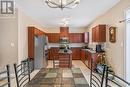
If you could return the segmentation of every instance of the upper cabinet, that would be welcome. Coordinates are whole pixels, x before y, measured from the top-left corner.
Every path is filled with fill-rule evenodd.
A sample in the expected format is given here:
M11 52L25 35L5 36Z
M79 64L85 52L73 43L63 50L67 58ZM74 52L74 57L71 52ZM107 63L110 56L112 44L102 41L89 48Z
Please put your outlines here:
M45 34L49 37L48 38L49 43L59 43L60 38L64 37L68 37L69 39L69 27L60 27L60 33L47 33Z
M69 27L60 27L60 38L65 37L69 37Z
M34 27L28 27L28 57L32 59L34 59L34 50L35 40L35 36L40 36L45 34L46 33Z
M84 34L82 33L69 33L69 39L70 43L83 43L84 41Z
M92 29L92 42L106 42L106 25L99 25L97 26L93 28Z
M60 35L59 33L47 33L45 34L49 37L48 38L49 43L59 43Z
M60 27L60 33L47 33L45 34L49 37L48 38L49 43L59 43L60 39L60 38L65 37L67 37L68 38L70 43L84 43L84 33L69 33L69 27Z

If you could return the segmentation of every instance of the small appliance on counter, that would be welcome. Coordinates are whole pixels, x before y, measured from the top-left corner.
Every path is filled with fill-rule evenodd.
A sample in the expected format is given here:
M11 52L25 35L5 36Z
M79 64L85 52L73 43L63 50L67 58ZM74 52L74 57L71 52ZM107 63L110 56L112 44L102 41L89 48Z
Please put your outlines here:
M102 49L102 45L100 44L101 45L96 45L96 52L100 53L101 52L106 52Z
M82 47L82 49L89 49L88 44L84 44Z
M69 44L60 44L59 47L59 49L70 49Z

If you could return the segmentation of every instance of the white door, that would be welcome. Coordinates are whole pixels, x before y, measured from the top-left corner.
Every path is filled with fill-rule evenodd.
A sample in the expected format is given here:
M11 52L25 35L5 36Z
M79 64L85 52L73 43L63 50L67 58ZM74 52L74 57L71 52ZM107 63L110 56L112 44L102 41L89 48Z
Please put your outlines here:
M130 81L130 8L128 11L127 9L126 16L126 20L127 18L126 23L126 79L129 83ZM128 87L129 87L129 86L128 85Z

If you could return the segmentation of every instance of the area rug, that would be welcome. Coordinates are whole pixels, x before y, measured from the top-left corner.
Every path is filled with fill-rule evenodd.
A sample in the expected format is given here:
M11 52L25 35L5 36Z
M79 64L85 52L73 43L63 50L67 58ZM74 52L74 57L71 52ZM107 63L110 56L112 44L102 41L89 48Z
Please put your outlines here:
M89 87L88 83L84 77L80 69L78 68L49 68L45 69L41 69L39 73L32 79L26 87Z

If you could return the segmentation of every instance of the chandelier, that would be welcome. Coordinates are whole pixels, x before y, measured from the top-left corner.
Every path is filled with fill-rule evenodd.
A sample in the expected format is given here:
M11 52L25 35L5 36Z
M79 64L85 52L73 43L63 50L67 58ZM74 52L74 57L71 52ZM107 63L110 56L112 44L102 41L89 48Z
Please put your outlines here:
M80 0L45 0L46 3L49 7L54 8L60 8L62 10L65 8L69 9L74 8L80 3Z

